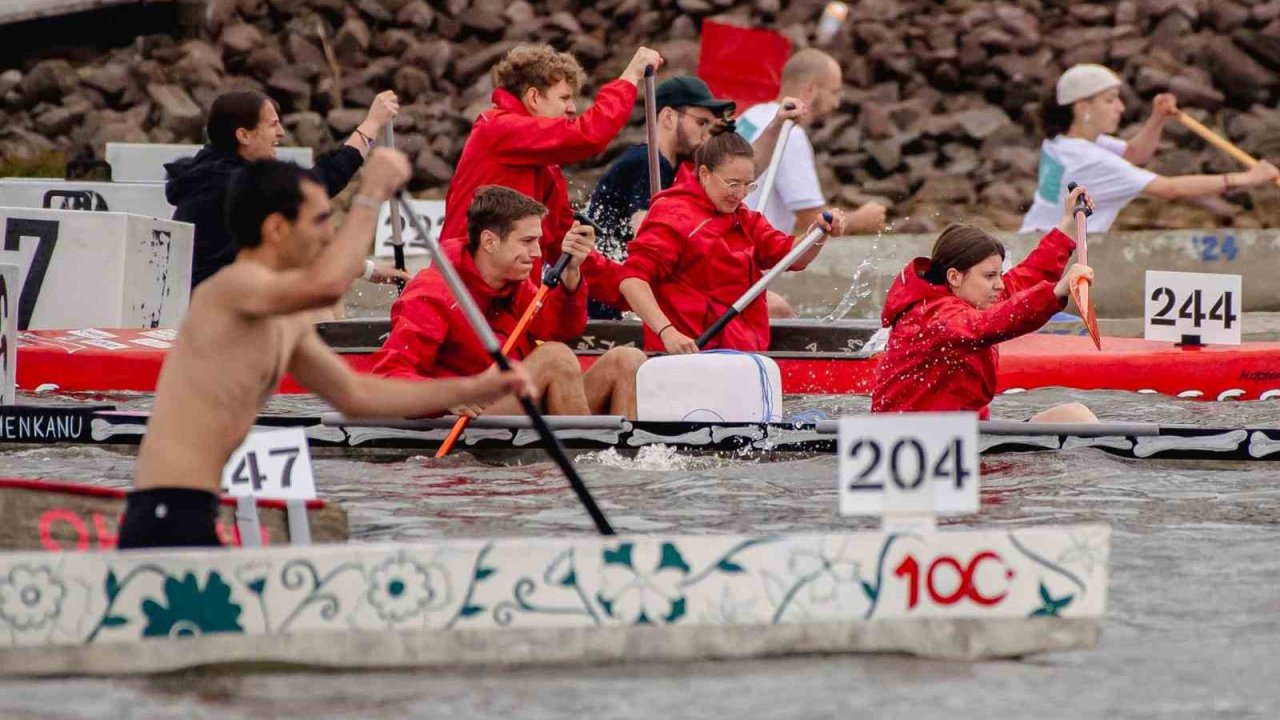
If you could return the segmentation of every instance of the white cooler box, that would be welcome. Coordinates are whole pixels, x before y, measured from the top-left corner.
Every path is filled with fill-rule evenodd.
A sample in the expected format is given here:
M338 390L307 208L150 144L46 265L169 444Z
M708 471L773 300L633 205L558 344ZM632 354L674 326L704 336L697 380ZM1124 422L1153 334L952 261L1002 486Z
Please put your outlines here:
M742 422L778 422L782 420L782 388L779 368L774 360L761 355L724 351L708 351L704 353L653 357L642 364L637 375L637 416L640 421Z
M186 311L189 300L194 231L191 224L121 213L0 207L0 263L17 265L20 269L20 294L17 311L18 329L124 328L177 327Z

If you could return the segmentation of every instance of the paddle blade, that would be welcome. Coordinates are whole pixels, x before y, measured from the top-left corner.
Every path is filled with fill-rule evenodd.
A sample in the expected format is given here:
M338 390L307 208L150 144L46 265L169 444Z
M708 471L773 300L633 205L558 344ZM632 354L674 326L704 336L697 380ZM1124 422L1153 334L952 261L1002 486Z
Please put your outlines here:
M1101 337L1097 322L1096 311L1089 298L1090 282L1081 277L1071 289L1071 295L1089 334L1097 348L1101 351Z

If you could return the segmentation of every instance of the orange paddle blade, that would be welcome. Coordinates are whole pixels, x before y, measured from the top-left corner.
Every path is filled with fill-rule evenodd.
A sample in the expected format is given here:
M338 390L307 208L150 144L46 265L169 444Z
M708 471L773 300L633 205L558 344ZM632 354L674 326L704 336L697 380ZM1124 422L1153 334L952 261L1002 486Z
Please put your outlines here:
M1090 284L1088 280L1081 278L1071 287L1071 295L1076 305L1082 319L1096 347L1101 351L1101 337L1097 322L1096 311L1089 297Z

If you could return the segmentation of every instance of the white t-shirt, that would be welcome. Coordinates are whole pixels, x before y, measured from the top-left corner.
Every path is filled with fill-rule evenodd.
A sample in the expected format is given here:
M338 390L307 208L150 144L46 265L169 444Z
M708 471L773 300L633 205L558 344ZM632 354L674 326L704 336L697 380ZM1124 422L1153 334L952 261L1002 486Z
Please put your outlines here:
M760 210L775 228L787 234L793 234L797 211L823 207L826 203L817 174L814 152L805 130L797 125L792 128L779 164L772 193L762 209L759 204L760 189L745 198L748 207ZM778 103L768 103L753 106L736 119L737 132L752 143L773 119L779 108Z
M1088 219L1088 230L1095 232L1106 232L1126 205L1141 193L1158 175L1134 165L1122 157L1128 144L1114 136L1100 135L1094 142L1060 135L1042 142L1038 185L1032 205L1024 217L1020 232L1042 232L1056 227L1061 221L1068 183L1073 182L1085 186L1095 205L1094 212Z

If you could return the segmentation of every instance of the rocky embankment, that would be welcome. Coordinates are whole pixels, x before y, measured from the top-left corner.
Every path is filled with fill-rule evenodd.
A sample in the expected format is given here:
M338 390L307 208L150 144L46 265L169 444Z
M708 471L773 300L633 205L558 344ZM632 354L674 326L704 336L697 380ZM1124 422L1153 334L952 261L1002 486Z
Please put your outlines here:
M235 88L261 88L280 101L290 142L325 150L355 128L376 91L392 87L403 97L397 144L414 158L414 188L425 195L442 194L473 118L489 101L488 68L517 41L545 41L576 54L596 84L617 75L638 44L650 44L665 53L671 71L692 72L697 62L699 21L710 16L783 31L799 46L808 43L825 0L370 0L211 0L207 23L198 39L151 35L89 58L33 58L0 74L0 159L101 156L106 141L198 142L205 111L218 93ZM1280 0L1168 0L975 2L967 0L864 0L853 3L848 23L829 48L846 69L842 111L813 136L829 195L850 205L875 198L891 207L896 229L926 231L957 217L987 216L997 227L1013 227L1032 195L1038 157L1037 102L1064 66L1083 61L1108 63L1128 80L1126 123L1144 120L1152 94L1176 92L1182 105L1256 155L1280 158ZM1193 205L1138 204L1122 216L1121 227L1280 224L1280 189L1268 188ZM1232 163L1171 122L1154 170L1171 174L1225 171ZM639 107L630 126L603 157L569 170L575 193L588 193L604 164L625 147L644 138Z

